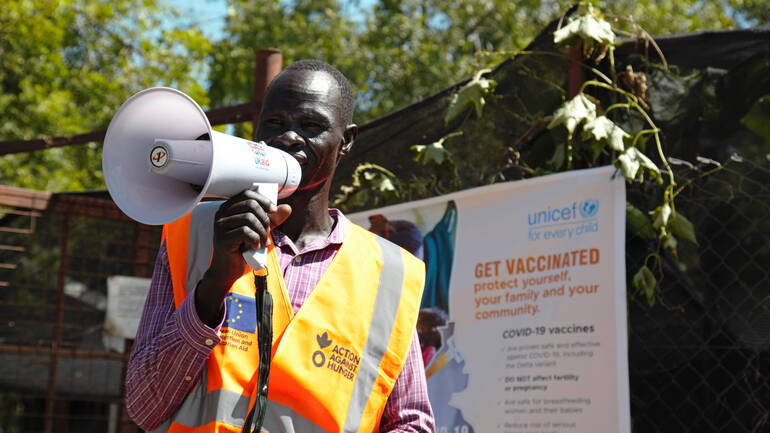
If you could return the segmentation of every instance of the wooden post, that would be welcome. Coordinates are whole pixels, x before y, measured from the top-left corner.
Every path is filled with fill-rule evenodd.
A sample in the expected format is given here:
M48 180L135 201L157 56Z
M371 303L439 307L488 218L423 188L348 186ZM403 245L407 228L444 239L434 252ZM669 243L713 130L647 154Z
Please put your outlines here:
M282 51L275 49L265 49L256 51L255 75L254 80L254 95L252 103L256 106L252 118L252 124L253 130L252 139L256 140L258 126L262 103L267 87L272 80L282 69Z
M569 63L569 79L568 98L572 98L576 96L585 81L585 72L582 64L581 63L583 60L580 48L574 48L569 51L570 62Z
M66 280L68 261L68 245L70 229L70 214L65 214L62 224L62 236L60 246L60 255L57 284L57 300L55 310L55 321L53 327L53 331L47 388L47 393L44 424L44 433L52 433L54 429L56 398L56 387L57 371L59 356L59 352L62 340L63 309L64 301L64 287Z

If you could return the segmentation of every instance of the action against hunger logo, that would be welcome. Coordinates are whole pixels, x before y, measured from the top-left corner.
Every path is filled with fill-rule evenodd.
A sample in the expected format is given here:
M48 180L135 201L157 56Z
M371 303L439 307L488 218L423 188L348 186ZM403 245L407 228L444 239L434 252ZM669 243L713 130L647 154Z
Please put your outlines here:
M321 367L325 362L325 355L320 349L314 352L312 359L315 367ZM325 332L321 335L317 335L316 339L321 349L325 348L332 344L332 340L328 339L328 334L329 333Z
M326 364L327 369L332 371L352 381L356 373L361 360L360 356L350 349L335 343L329 355L329 363L326 362L327 354L323 353L325 348L332 346L333 342L329 337L328 332L324 331L324 333L316 336L316 340L320 348L313 353L312 358L313 364L317 367L322 367Z

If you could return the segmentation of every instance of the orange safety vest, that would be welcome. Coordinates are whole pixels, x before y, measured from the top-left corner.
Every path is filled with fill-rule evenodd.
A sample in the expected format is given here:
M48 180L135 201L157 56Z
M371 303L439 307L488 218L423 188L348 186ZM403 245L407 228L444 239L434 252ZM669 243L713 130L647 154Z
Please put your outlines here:
M268 255L268 288L274 300L272 356L267 407L262 430L269 433L292 432L377 432L386 401L405 362L414 333L424 282L424 264L403 249L351 223L339 251L302 307L294 315L275 251L271 248ZM240 432L246 416L255 399L259 355L256 328L255 286L251 268L234 283L226 299L227 316L221 331L222 340L212 351L200 380L170 419L155 430L174 432ZM214 214L221 202L206 202L196 207L191 214L163 228L177 309L210 265Z

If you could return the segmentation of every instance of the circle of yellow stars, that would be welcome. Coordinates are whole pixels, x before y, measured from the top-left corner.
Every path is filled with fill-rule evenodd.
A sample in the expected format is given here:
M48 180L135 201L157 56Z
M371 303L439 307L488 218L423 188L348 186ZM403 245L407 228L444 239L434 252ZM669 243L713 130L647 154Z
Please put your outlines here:
M243 314L242 306L243 307L242 303L238 302L237 306L238 306L239 310L237 315L235 319L227 319L226 318L225 323L230 324L232 321L233 323L237 320L240 319L240 314ZM232 295L230 295L229 298L232 301L240 301Z

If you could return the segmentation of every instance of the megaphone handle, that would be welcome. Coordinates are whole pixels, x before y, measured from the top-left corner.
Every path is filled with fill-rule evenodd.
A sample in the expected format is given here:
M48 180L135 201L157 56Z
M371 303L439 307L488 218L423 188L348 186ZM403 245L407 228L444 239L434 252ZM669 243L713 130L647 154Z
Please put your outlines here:
M266 268L267 264L267 248L262 248L258 249L243 252L242 255L245 261L253 270L257 271ZM254 186L256 186L259 193L267 197L273 204L277 205L278 185L274 183L255 183Z

